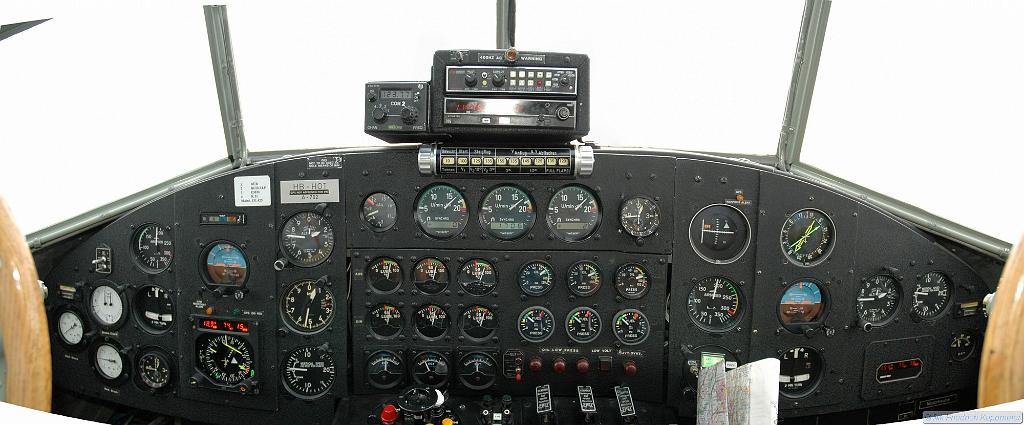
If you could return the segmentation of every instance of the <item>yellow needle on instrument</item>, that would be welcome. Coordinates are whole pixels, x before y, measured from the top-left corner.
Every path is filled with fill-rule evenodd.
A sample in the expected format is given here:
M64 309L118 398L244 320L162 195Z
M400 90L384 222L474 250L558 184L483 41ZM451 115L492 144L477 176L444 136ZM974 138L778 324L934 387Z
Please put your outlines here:
M224 341L223 345L234 351L239 354L243 354L241 351L225 342Z

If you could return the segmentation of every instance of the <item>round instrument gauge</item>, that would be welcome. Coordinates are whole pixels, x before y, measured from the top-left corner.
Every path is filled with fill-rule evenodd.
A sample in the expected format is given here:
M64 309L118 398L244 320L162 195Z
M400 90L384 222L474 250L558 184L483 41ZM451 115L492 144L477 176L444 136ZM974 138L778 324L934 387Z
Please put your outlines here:
M689 226L689 237L691 246L697 254L704 260L714 264L730 264L744 255L750 243L749 222L744 214L738 209L732 206L723 204L713 204L703 208L693 217Z
M545 262L541 261L533 261L524 265L521 269L518 278L519 285L523 293L532 296L542 296L553 288L554 272L551 266Z
M526 308L519 316L518 325L519 333L525 340L536 343L545 341L553 335L554 329L554 318L550 311L546 308L538 306Z
M383 192L378 192L370 195L363 201L360 212L360 216L363 222L371 230L375 232L383 232L392 228L397 223L397 206L394 199L388 194Z
M92 318L98 322L100 326L106 329L113 329L118 327L125 321L127 302L122 290L117 287L110 281L103 280L97 281L90 295L90 311Z
M383 339L388 339L397 336L402 330L404 326L401 312L396 306L385 303L374 305L367 313L365 321L371 333L378 338Z
M946 275L940 272L929 272L919 278L914 289L912 305L912 313L917 317L923 319L934 319L939 317L946 312L951 300L954 289L950 281Z
M627 200L623 203L620 209L620 223L623 229L629 234L635 237L646 237L654 234L660 224L660 213L658 205L652 200L645 197L635 197Z
M70 310L63 310L58 317L58 335L63 343L70 346L78 346L83 342L85 333L85 324L82 318L77 312Z
M436 184L421 192L416 200L415 220L425 234L438 239L445 239L456 236L462 233L468 221L469 215L467 204L463 196L455 187L445 184Z
M440 387L447 383L450 373L450 369L448 361L446 357L439 353L431 351L426 351L415 356L412 366L413 370L413 380L418 384L433 387Z
M142 287L136 294L134 301L134 308L137 320L146 329L155 333L160 333L166 331L172 326L175 312L173 300L169 291L155 285L150 285Z
M795 347L783 353L780 359L780 369L779 384L781 393L787 397L796 398L803 397L812 391L820 379L824 368L823 361L819 353L815 349L807 347Z
M172 364L166 355L162 352L154 349L151 349L144 352L139 358L137 365L137 371L138 381L142 384L145 389L155 391L163 389L171 382Z
M565 329L569 337L574 341L580 343L587 343L596 339L600 334L602 326L601 317L594 309L587 307L577 307L568 314L565 323Z
M450 324L450 320L448 314L442 307L432 304L428 304L417 310L414 317L414 322L417 334L427 340L435 340L439 339L447 333Z
M487 295L493 291L496 285L497 281L495 270L492 264L484 260L477 259L473 259L464 264L460 270L457 280L463 290L472 295L479 296Z
M333 226L325 216L313 211L304 211L291 216L285 223L282 229L280 247L288 260L293 264L300 267L314 267L326 261L332 253L335 246L335 238Z
M335 299L333 293L324 281L302 280L292 284L286 289L281 302L281 311L286 323L294 330L301 333L316 333L326 328L332 321L335 310Z
M901 296L900 286L894 278L888 275L875 275L863 281L858 291L856 309L859 318L866 323L877 326L885 323L895 315Z
M377 292L387 294L395 291L401 286L403 272L401 266L396 260L386 257L376 259L367 265L365 273L365 277L366 281L371 288Z
M601 210L599 202L595 194L588 188L577 185L570 185L562 188L553 194L548 205L546 220L549 228L556 237L565 241L574 242L586 239L597 229L601 219Z
M205 263L204 273L207 284L237 287L243 286L247 280L248 261L244 252L234 243L223 241L212 244L204 251Z
M465 335L473 340L480 341L489 338L494 335L498 326L497 315L488 307L478 305L467 308L462 315L462 330Z
M125 366L126 363L125 358L121 353L121 348L112 342L105 342L96 346L94 353L94 367L99 376L106 380L111 381L117 380L123 377L126 373Z
M400 356L390 351L379 351L374 353L368 358L366 367L367 379L370 385L375 388L383 390L393 388L401 383L403 379L405 371L404 363Z
M581 297L585 297L593 295L600 289L602 282L602 273L600 267L593 261L585 260L573 264L569 269L567 277L567 282L569 290L574 294Z
M143 271L153 274L162 272L168 268L173 260L174 252L173 240L169 228L155 223L150 223L140 226L134 233L132 239L132 248L135 261Z
M824 260L831 252L835 239L833 222L828 215L818 209L803 209L790 215L783 225L781 232L781 245L786 257L794 264L802 266L813 266Z
M724 331L730 329L736 325L740 317L741 299L740 292L735 283L728 279L721 277L713 276L704 278L696 283L689 293L687 300L687 306L690 317L697 326L708 331Z
M512 240L520 238L530 231L536 220L536 213L533 201L525 191L516 186L510 185L501 185L488 192L483 199L479 216L480 225L493 237L503 240Z
M648 291L650 283L650 276L646 269L639 264L631 263L620 266L617 270L615 276L615 287L620 296L626 299L634 300L642 298Z
M973 331L967 330L962 330L952 336L949 346L951 358L957 361L965 361L971 357L975 351L976 343L976 335Z
M496 363L491 356L483 353L475 352L464 355L461 359L458 366L458 374L460 382L469 389L478 390L486 389L492 386L495 382L497 375L497 370Z
M417 262L413 271L413 281L416 287L425 294L432 295L439 294L447 288L449 281L449 273L446 265L439 259L427 257Z
M321 347L315 346L302 346L288 353L282 365L282 381L287 391L297 398L308 400L319 398L328 392L333 386L337 376L336 364L330 352Z
M250 343L245 339L234 335L224 334L204 333L198 337L195 345L196 349L196 364L200 371L214 383L219 385L232 386L255 377L255 369L254 352Z
M634 309L626 309L615 314L613 325L613 331L617 339L622 343L626 345L636 345L641 343L647 339L650 333L650 325L647 317L641 311Z
M823 318L826 308L826 304L820 284L813 280L803 279L789 285L779 300L779 314L781 322L786 326L815 323Z

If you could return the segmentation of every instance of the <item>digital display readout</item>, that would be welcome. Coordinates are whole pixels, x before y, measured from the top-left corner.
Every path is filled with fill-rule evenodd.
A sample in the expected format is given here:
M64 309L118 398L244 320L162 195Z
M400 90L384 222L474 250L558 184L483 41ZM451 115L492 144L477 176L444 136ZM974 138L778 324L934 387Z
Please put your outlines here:
M556 109L563 106L569 108L570 115L574 115L575 106L574 102L561 102L508 99L466 99L446 98L445 103L445 113L452 114L480 114L516 116L554 115Z
M923 367L923 362L918 358L904 360L884 363L878 366L876 373L876 380L880 383L886 383L916 378L921 374Z
M380 99L396 100L412 99L413 95L412 90L396 90L382 89L380 92Z
M248 334L250 331L250 327L248 323L244 321L221 319L203 319L199 321L198 327L201 329L232 332L243 333Z

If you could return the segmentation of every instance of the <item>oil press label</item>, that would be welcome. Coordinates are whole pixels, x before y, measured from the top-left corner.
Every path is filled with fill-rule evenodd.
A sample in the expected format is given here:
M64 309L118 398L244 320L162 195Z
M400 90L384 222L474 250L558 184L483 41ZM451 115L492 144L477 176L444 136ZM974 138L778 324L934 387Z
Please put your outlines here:
M272 192L271 187L271 180L267 174L262 176L239 176L234 178L234 185L235 207L270 206L272 202L271 197Z
M280 201L282 204L305 203L339 202L340 198L339 179L324 179L322 180L292 180L280 182Z

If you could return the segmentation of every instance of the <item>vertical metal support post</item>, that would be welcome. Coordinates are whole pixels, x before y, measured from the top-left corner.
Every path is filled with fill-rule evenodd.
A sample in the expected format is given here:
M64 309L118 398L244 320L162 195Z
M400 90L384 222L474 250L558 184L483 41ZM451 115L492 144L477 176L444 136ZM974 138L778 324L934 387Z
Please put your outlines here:
M496 45L497 49L504 50L515 46L515 0L497 0L497 15L496 38Z
M831 0L806 0L794 60L792 77L784 117L784 121L777 150L776 168L789 172L793 164L799 162L802 145L814 87L831 4Z
M232 163L235 169L247 165L249 161L249 153L245 140L238 96L237 82L235 74L226 10L226 6L212 6L208 5L204 8L209 44L227 150L228 158Z

